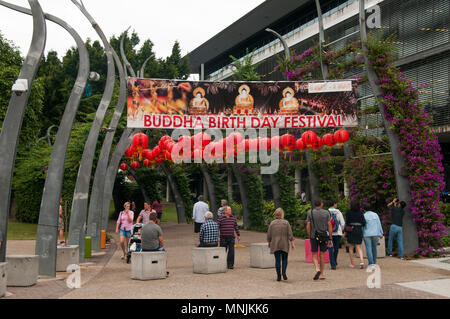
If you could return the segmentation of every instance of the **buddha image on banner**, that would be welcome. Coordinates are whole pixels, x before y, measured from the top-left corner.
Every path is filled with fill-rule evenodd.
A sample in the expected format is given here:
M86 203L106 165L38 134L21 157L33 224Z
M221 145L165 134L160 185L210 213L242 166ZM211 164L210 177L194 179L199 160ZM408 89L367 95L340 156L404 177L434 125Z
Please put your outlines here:
M356 83L349 80L318 82L238 82L232 81L226 82L192 81L136 78L128 78L127 125L132 128L236 128L293 128L346 127L358 125Z

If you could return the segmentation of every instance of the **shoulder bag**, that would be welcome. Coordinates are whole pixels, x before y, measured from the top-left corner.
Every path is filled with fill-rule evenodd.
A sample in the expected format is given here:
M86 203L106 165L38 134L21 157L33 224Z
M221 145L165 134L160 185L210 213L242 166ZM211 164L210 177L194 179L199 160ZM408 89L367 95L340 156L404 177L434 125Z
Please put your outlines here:
M313 210L311 210L311 218L314 229L315 230L314 237L319 243L324 243L328 242L329 238L327 233L325 232L321 232L317 230L315 226L314 219Z

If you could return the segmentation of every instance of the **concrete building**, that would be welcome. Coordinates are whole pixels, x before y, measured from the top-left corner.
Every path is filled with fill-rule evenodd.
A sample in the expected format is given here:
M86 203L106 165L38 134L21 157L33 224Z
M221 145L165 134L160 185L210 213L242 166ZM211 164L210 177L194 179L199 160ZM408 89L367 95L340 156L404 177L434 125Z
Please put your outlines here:
M421 99L427 111L432 114L434 121L434 130L438 135L444 157L446 184L450 181L450 97L449 93L450 79L450 0L365 0L367 10L376 5L380 10L381 23L380 28L385 35L396 34L395 45L397 49L397 59L396 64L417 87L421 83L428 83L433 86L424 90ZM194 50L189 54L192 73L204 73L205 80L230 80L232 71L230 55L240 59L245 56L247 47L253 54L253 63L259 63L257 69L263 80L285 80L282 74L274 69L283 53L283 48L279 40L264 29L271 28L283 36L292 50L299 54L319 41L317 12L314 0L267 0ZM337 50L347 43L359 39L359 0L320 0L328 50ZM360 125L365 129L364 134L381 135L383 131L381 116L377 114L360 116ZM374 105L375 101L368 84L359 86L360 108Z

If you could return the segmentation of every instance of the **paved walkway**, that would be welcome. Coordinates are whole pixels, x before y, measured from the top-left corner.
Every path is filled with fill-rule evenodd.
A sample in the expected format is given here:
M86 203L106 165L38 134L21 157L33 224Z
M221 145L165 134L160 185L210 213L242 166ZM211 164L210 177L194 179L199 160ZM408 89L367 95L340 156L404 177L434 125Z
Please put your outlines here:
M340 250L337 270L331 270L328 263L325 270L326 281L312 281L315 272L312 264L304 262L304 240L296 239L296 249L289 254L289 263L287 271L288 281L276 282L275 269L262 269L250 268L249 247L251 243L265 242L266 234L250 231L241 231L241 245L246 247L236 247L235 268L224 273L207 275L193 274L191 251L194 245L193 225L162 223L166 247L168 251L168 270L171 276L165 280L139 281L130 279L130 265L121 260L121 249L112 244L102 256L96 256L81 268L82 288L71 290L63 286L67 274L59 273L59 284L53 284L40 280L36 286L29 288L18 288L8 287L7 291L13 293L9 298L23 298L32 297L33 293L25 293L30 290L41 291L40 287L53 292L46 295L50 298L124 298L162 298L166 299L205 298L233 299L260 298L287 298L291 299L316 298L376 298L385 299L446 298L446 291L436 290L433 294L429 291L411 286L401 286L397 283L406 283L435 280L450 280L450 271L427 266L422 264L390 257L378 259L381 270L381 288L368 288L366 283L369 275L365 269L352 269L348 267L349 259L345 249ZM10 242L8 246L8 253L13 249L17 242ZM118 243L118 236L113 233L114 241ZM15 250L15 254L28 252Z

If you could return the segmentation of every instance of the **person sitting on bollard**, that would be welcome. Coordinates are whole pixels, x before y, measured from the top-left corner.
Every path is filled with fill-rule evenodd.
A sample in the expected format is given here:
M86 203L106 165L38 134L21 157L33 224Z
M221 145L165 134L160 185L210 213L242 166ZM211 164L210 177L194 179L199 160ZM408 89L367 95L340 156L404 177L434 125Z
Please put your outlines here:
M199 238L200 243L197 247L217 247L218 245L219 227L217 223L213 220L213 216L212 212L209 211L205 213L205 223L203 223L200 229L200 233Z
M166 252L166 249L164 248L163 233L161 227L157 223L157 212L151 212L149 218L149 222L143 227L141 232L142 250L144 252ZM167 253L166 255L166 268L167 266ZM167 272L166 277L170 274Z

